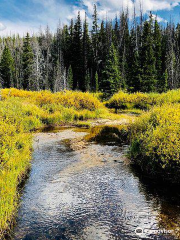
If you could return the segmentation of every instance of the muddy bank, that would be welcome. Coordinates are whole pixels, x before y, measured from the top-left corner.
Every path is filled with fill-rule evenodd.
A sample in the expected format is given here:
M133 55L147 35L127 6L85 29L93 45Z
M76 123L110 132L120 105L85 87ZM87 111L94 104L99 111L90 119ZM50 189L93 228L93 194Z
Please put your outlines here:
M133 122L134 122L135 118L135 116L133 113L131 117L130 118L129 114L124 115L123 113L123 118L118 120L106 119L97 119L85 121L76 122L72 123L62 123L58 125L46 125L38 129L35 129L35 132L45 132L45 133L49 132L65 130L69 128L86 128L88 129L92 127L96 127L101 126L101 127L106 126L113 126L128 125Z

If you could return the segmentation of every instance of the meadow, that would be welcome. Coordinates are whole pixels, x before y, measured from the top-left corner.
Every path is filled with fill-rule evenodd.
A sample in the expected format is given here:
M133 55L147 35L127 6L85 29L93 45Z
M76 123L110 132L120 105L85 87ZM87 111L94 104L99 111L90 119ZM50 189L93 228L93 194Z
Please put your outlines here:
M128 140L130 144L130 156L133 163L137 164L145 171L152 175L161 174L166 179L170 178L172 182L179 183L180 161L180 90L175 90L160 94L152 93L148 94L142 93L129 94L121 91L105 102L101 101L101 94L86 93L69 91L54 93L48 91L34 92L12 89L5 89L1 91L0 112L0 188L1 195L0 202L0 239L9 230L17 210L19 195L18 191L19 185L25 177L30 167L32 148L33 131L51 125L56 126L68 124L77 124L88 120L93 121L100 118L119 119L123 118L123 114L115 114L112 109L116 109L116 112L125 110L134 111L134 109L140 109L138 118L129 125L116 126L113 130L119 137L122 141ZM102 130L105 137L108 129L100 129L93 133L93 138L98 139Z

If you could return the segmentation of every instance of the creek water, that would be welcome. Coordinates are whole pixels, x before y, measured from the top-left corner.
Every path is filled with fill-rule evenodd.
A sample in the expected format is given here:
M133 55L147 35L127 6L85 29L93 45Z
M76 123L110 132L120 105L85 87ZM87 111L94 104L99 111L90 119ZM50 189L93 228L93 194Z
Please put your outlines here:
M12 239L17 240L86 240L100 240L141 239L178 239L180 216L180 202L179 193L171 188L171 194L167 188L149 180L144 180L138 172L132 169L126 158L127 146L119 146L113 142L100 143L90 142L84 147L72 150L68 141L85 136L87 133L83 131L72 129L64 129L53 133L40 133L36 135L35 140L32 165L30 175L22 191L19 210L17 219L17 223L13 231Z

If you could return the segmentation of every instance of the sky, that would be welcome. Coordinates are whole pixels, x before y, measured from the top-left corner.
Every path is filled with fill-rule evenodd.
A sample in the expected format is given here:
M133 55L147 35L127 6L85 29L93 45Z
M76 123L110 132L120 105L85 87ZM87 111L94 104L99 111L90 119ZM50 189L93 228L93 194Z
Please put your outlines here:
M75 17L80 10L82 19L83 19L86 11L88 17L90 22L93 11L93 4L96 4L98 7L99 19L106 18L107 15L109 19L113 19L116 14L119 14L119 12L128 7L130 15L131 17L135 8L138 16L140 12L140 5L142 5L143 12L146 16L151 10L155 16L156 15L159 22L165 23L171 19L176 22L180 22L180 0L93 0L95 1L89 0L0 0L0 35L11 35L15 33L19 33L21 35L25 35L27 31L31 33L38 33L40 28L44 29L48 25L53 32L59 23L63 24L67 24L71 18L75 18Z

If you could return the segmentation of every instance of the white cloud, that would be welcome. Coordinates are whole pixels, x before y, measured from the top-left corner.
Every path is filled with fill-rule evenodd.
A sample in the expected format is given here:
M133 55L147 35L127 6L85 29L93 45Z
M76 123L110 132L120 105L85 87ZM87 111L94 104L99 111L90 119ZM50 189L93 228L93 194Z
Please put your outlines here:
M0 23L0 31L2 31L6 29L6 27L1 21Z
M4 21L0 23L0 35L3 36L7 36L11 35L18 34L22 36L26 34L27 32L32 33L30 34L37 33L39 31L39 27L38 27L32 23L28 23L20 21L16 22L6 21Z
M155 19L159 22L162 22L167 23L167 20L161 17L154 14L153 15L153 19Z
M93 2L94 1L88 0L81 0L82 6L85 6L88 10L91 15L93 11L93 5L94 3L98 4L98 8L100 12L99 16L101 17L105 14L108 13L108 14L110 18L118 12L122 10L122 9L126 10L128 8L130 15L132 15L134 11L134 5L138 16L140 13L140 4L142 7L143 13L147 13L150 11L167 10L171 10L175 7L179 5L180 1L178 0L130 0L97 0Z
M143 13L147 13L150 11L167 10L171 10L175 7L179 5L180 0L118 0L76 0L76 5L71 5L64 0L31 0L33 4L38 4L39 8L39 14L29 8L27 10L28 15L32 20L28 22L18 21L16 20L12 22L7 20L5 21L0 20L0 34L2 35L17 33L24 34L28 31L32 33L33 32L37 32L41 25L43 29L48 24L53 32L55 30L59 20L63 23L68 23L70 19L75 17L80 10L82 19L83 19L85 15L85 11L87 12L89 19L93 13L93 5L97 3L99 18L101 19L105 18L107 14L109 18L114 18L115 14L117 14L124 9L128 8L130 16L133 16L134 6L136 7L137 17L140 13L140 2L142 6ZM158 21L166 21L159 16L157 16Z

